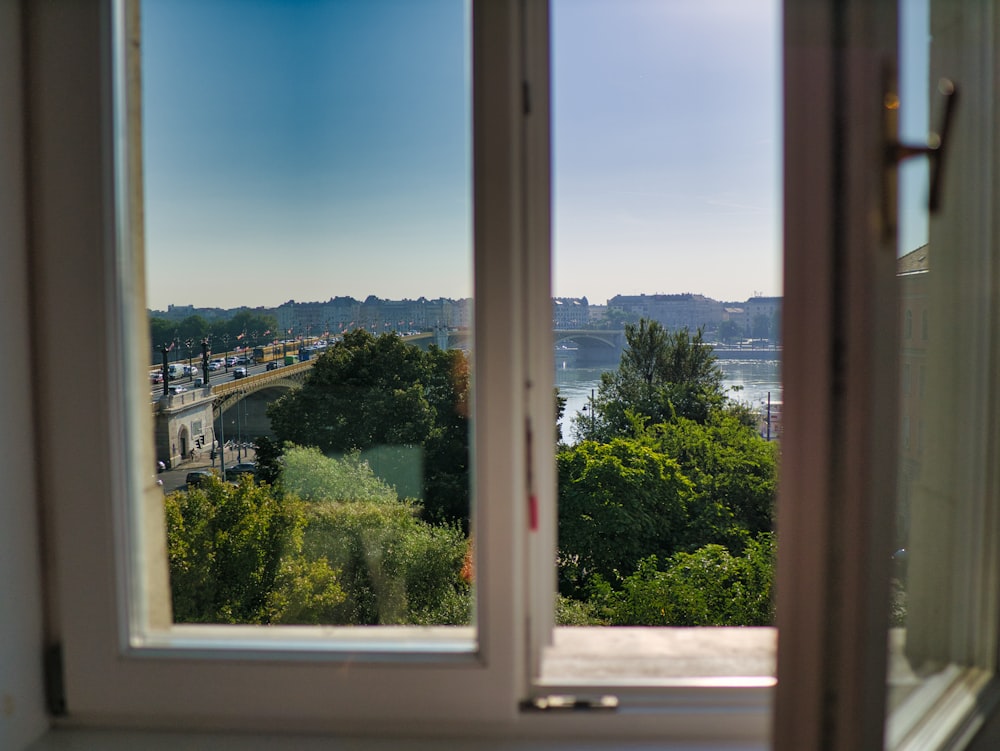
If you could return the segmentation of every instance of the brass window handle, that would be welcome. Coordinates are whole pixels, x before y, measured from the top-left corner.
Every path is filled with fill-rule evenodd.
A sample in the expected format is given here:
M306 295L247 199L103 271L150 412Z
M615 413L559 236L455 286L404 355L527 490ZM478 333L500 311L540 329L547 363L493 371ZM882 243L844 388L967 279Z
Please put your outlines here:
M948 134L954 117L955 107L958 97L957 87L950 79L942 78L938 85L938 91L944 98L945 106L941 128L938 132L929 135L926 145L921 146L892 141L887 146L887 166L894 167L904 160L916 156L926 155L929 159L930 171L930 180L928 206L929 212L934 213L939 209L945 157L947 152ZM898 98L892 99L896 95L889 95L886 105L887 109L898 109Z

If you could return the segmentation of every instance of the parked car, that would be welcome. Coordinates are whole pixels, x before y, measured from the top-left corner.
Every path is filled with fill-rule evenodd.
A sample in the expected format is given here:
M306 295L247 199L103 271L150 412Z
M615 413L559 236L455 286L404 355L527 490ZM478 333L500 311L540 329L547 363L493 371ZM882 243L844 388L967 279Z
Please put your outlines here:
M200 470L195 470L187 473L186 478L186 484L190 487L196 487L208 482L211 478L215 477L215 473L207 469Z
M248 375L247 367L240 367L236 367L233 371L233 379L243 378Z
M253 462L242 462L226 468L226 479L230 481L238 481L241 475L256 475L256 464Z

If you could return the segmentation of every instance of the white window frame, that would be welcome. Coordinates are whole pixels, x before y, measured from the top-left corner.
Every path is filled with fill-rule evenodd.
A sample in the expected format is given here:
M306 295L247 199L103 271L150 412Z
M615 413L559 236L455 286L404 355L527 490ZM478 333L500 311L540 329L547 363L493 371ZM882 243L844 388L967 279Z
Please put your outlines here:
M138 645L129 637L135 618L156 624L156 609L133 613L124 552L129 537L147 533L123 519L124 501L153 479L129 478L129 458L153 466L128 448L129 405L142 405L145 370L127 379L117 371L125 344L139 338L119 295L117 278L141 279L115 256L115 248L140 229L120 222L115 183L139 165L116 161L112 39L118 5L110 0L25 3L30 241L33 250L40 476L49 607L47 639L61 645L68 725L362 733L502 734L743 741L758 746L767 744L769 693L737 685L661 687L634 697L641 710L563 715L519 711L518 700L531 695L538 654L552 623L543 605L555 590L551 571L535 586L535 570L553 557L555 531L552 441L528 418L551 416L551 348L543 335L549 324L548 192L547 21L542 1L476 0L473 29L476 292L478 638L476 652L435 647L416 661L368 650L352 663L317 646L263 650L254 631L236 654L192 637L181 652ZM872 213L882 200L884 174L876 167L882 117L877 81L896 52L893 2L815 0L785 5L785 158L785 391L778 581L779 661L772 744L779 749L858 749L882 745L885 693L885 584L891 511L872 500L892 492L895 437L895 371L868 334L895 331L894 260ZM993 611L983 618L992 636L976 660L995 667L995 616ZM538 531L527 533L531 492L542 510ZM164 573L153 565L142 569L153 587ZM727 734L726 721L743 717Z
M138 170L126 133L137 113L116 110L113 33L126 25L124 2L38 3L27 10L31 40L34 243L39 252L35 283L42 301L34 335L54 346L42 348L40 378L43 455L65 457L59 472L42 472L52 556L52 638L62 646L66 701L73 722L92 724L121 715L156 724L175 717L202 727L303 727L371 730L374 720L420 725L459 720L468 723L509 721L518 712L514 698L525 684L524 610L517 583L524 577L523 529L527 513L525 498L524 378L521 207L521 74L518 3L477 3L474 14L474 176L476 299L475 509L478 631L474 650L462 639L435 638L434 628L412 648L390 641L394 630L351 630L358 649L332 649L325 628L175 627L167 633L156 595L166 595L161 514L153 477L131 469L154 464L145 436L150 435L144 378L118 372L128 349L142 341L141 227L128 226L137 190L117 191ZM73 388L64 388L61 362L89 363L74 369ZM59 428L62 424L88 426L86 439ZM127 550L150 550L150 555L131 566ZM148 603L134 594L143 588L153 593ZM449 631L468 638L470 628Z

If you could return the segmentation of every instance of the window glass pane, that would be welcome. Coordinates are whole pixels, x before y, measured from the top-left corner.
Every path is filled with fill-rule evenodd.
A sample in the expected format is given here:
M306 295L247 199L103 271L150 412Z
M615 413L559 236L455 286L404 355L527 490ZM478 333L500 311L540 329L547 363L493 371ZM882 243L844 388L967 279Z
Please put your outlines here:
M552 315L558 396L563 400L558 453L559 515L557 624L581 626L770 626L774 545L772 519L781 431L781 378L780 3L636 0L554 0L553 7L554 294ZM683 646L634 642L636 662L620 658L623 647L586 677L605 679L691 675L773 675L774 632L747 630L729 643L747 659L726 662L710 640L725 633L706 634ZM598 630L558 630L544 671L546 679L579 678L591 658L601 663ZM671 629L645 629L637 639L678 639Z
M472 276L470 18L465 0L285 3L274 0L142 0L142 138L148 322L152 346L148 358L156 456L165 498L172 612L177 623L388 625L455 625L471 623L470 469Z
M940 700L946 690L976 691L976 679L968 679L968 668L978 669L983 681L996 669L996 493L995 343L996 319L995 234L992 204L995 156L990 139L979 139L977 134L992 130L987 112L994 96L992 10L989 4L925 1L900 4L900 129L903 142L920 144L941 127L950 104L956 106L947 135L948 144L964 143L964 148L948 148L946 165L938 179L940 203L934 215L928 217L929 160L920 159L900 170L900 226L897 269L900 333L900 432L889 646L890 744L921 730L921 724L934 724L936 732L961 718ZM955 24L956 13L962 13L963 24Z
M899 223L897 277L899 295L900 349L900 432L898 444L899 456L892 577L890 583L890 630L889 697L891 710L897 707L919 684L920 665L911 665L905 656L907 616L908 568L911 544L912 502L920 496L918 486L924 462L923 442L915 437L923 432L927 351L930 257L927 202L928 166L924 158L902 162L899 168ZM900 3L899 132L901 141L916 143L926 139L929 128L928 114L929 10L927 2Z

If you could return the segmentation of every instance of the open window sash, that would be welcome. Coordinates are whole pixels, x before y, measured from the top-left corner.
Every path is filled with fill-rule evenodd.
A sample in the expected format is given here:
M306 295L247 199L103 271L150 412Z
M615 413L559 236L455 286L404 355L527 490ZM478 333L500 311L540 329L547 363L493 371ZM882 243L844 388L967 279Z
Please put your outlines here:
M138 80L124 50L138 39L134 1L92 0L73 4L36 3L25 10L29 49L33 234L36 251L35 284L40 301L34 333L40 352L37 382L43 452L60 471L43 471L50 579L49 638L62 662L65 712L73 723L88 725L128 717L131 724L371 732L373 721L381 728L510 721L525 686L525 504L524 283L521 188L523 178L520 4L516 0L474 4L471 15L473 56L474 250L476 311L474 479L477 596L474 627L436 638L434 629L411 629L394 642L391 634L338 640L337 630L318 627L176 627L167 623L162 505L156 499L148 439L151 432L143 345L143 277L139 145L136 139ZM71 387L65 381L66 363L74 363Z

